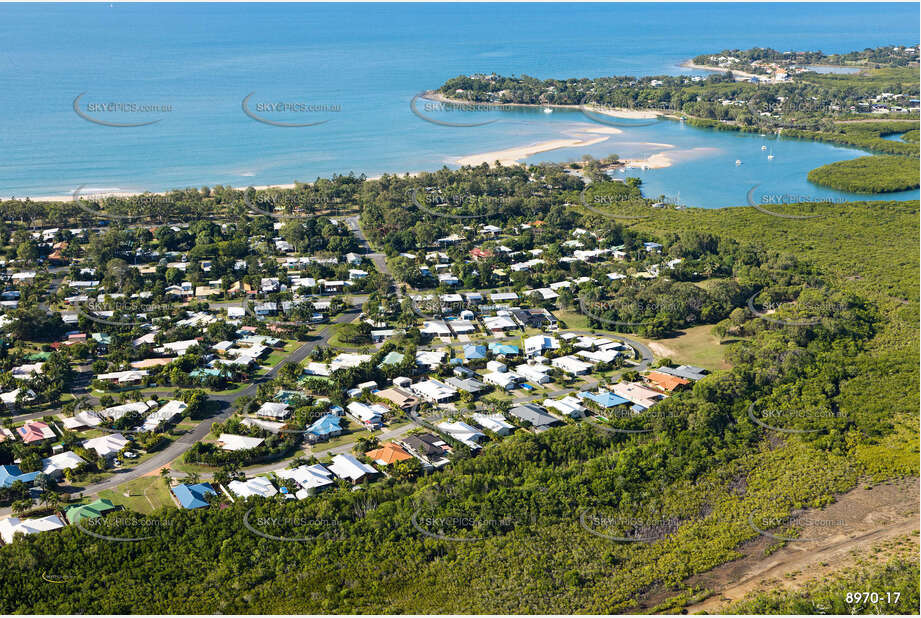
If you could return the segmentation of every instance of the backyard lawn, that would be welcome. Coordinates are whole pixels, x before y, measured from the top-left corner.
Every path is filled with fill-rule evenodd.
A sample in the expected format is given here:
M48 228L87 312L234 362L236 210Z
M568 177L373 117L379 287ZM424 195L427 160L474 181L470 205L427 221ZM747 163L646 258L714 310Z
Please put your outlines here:
M99 497L107 499L132 511L149 514L162 507L173 508L175 506L164 481L160 476L146 476L126 483L113 490L106 490L99 493Z

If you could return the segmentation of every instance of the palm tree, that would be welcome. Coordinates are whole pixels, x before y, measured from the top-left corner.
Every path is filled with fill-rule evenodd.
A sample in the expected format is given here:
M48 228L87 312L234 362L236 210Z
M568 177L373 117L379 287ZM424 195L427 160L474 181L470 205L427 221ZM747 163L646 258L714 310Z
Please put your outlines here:
M166 484L168 490L171 486L172 479L171 478L171 471L169 467L165 467L160 469L160 475Z

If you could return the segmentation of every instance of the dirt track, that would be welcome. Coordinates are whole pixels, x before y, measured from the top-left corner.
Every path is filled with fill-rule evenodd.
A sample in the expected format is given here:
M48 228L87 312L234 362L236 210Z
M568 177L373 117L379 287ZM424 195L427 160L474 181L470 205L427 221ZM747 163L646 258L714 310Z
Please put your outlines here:
M764 556L764 549L779 541L763 536L739 549L746 556L703 574L692 577L685 583L705 587L713 591L713 595L701 602L687 607L687 613L718 613L728 604L739 600L751 593L778 587L796 589L807 581L850 565L874 546L896 537L908 535L919 530L919 482L917 478L876 486L870 491L861 486L840 497L836 503L822 510L814 509L807 511L803 516L844 521L844 526L822 530L810 530L807 536L815 541L792 542L770 555Z

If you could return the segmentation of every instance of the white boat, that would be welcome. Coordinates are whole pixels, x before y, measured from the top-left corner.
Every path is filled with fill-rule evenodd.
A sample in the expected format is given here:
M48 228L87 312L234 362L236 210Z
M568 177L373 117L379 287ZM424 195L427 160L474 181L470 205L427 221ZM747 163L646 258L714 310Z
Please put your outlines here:
M767 150L767 148L764 144L763 146L762 144L761 149L763 151Z
M546 107L545 106L542 110L544 114L549 114L553 113L553 112L552 108Z
M772 160L774 157L772 150L771 148L771 151L767 157L768 160Z
M742 164L741 160L737 159L735 162L736 167L737 166L740 166Z

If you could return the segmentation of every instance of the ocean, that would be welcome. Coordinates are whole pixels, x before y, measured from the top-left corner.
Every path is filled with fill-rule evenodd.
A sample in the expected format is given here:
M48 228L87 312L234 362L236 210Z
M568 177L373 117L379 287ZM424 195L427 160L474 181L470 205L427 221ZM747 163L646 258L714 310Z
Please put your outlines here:
M159 191L190 186L282 184L350 173L372 175L452 168L457 157L546 141L597 125L577 111L525 109L438 115L464 127L424 122L409 108L414 96L460 74L491 73L553 78L694 73L679 65L698 53L756 46L840 52L888 44L918 43L918 4L304 4L6 4L0 5L0 70L5 86L0 92L3 119L0 123L0 197L62 195L76 190ZM669 150L676 163L665 169L628 171L643 179L644 193L702 207L744 205L751 189L820 199L865 199L812 186L804 179L810 168L866 153L830 145L698 129L667 121L633 128L628 120L623 132L589 148L562 149L532 156L529 161L576 159L583 154L641 157ZM896 199L918 199L918 191L891 195ZM759 147L768 144L773 161Z

